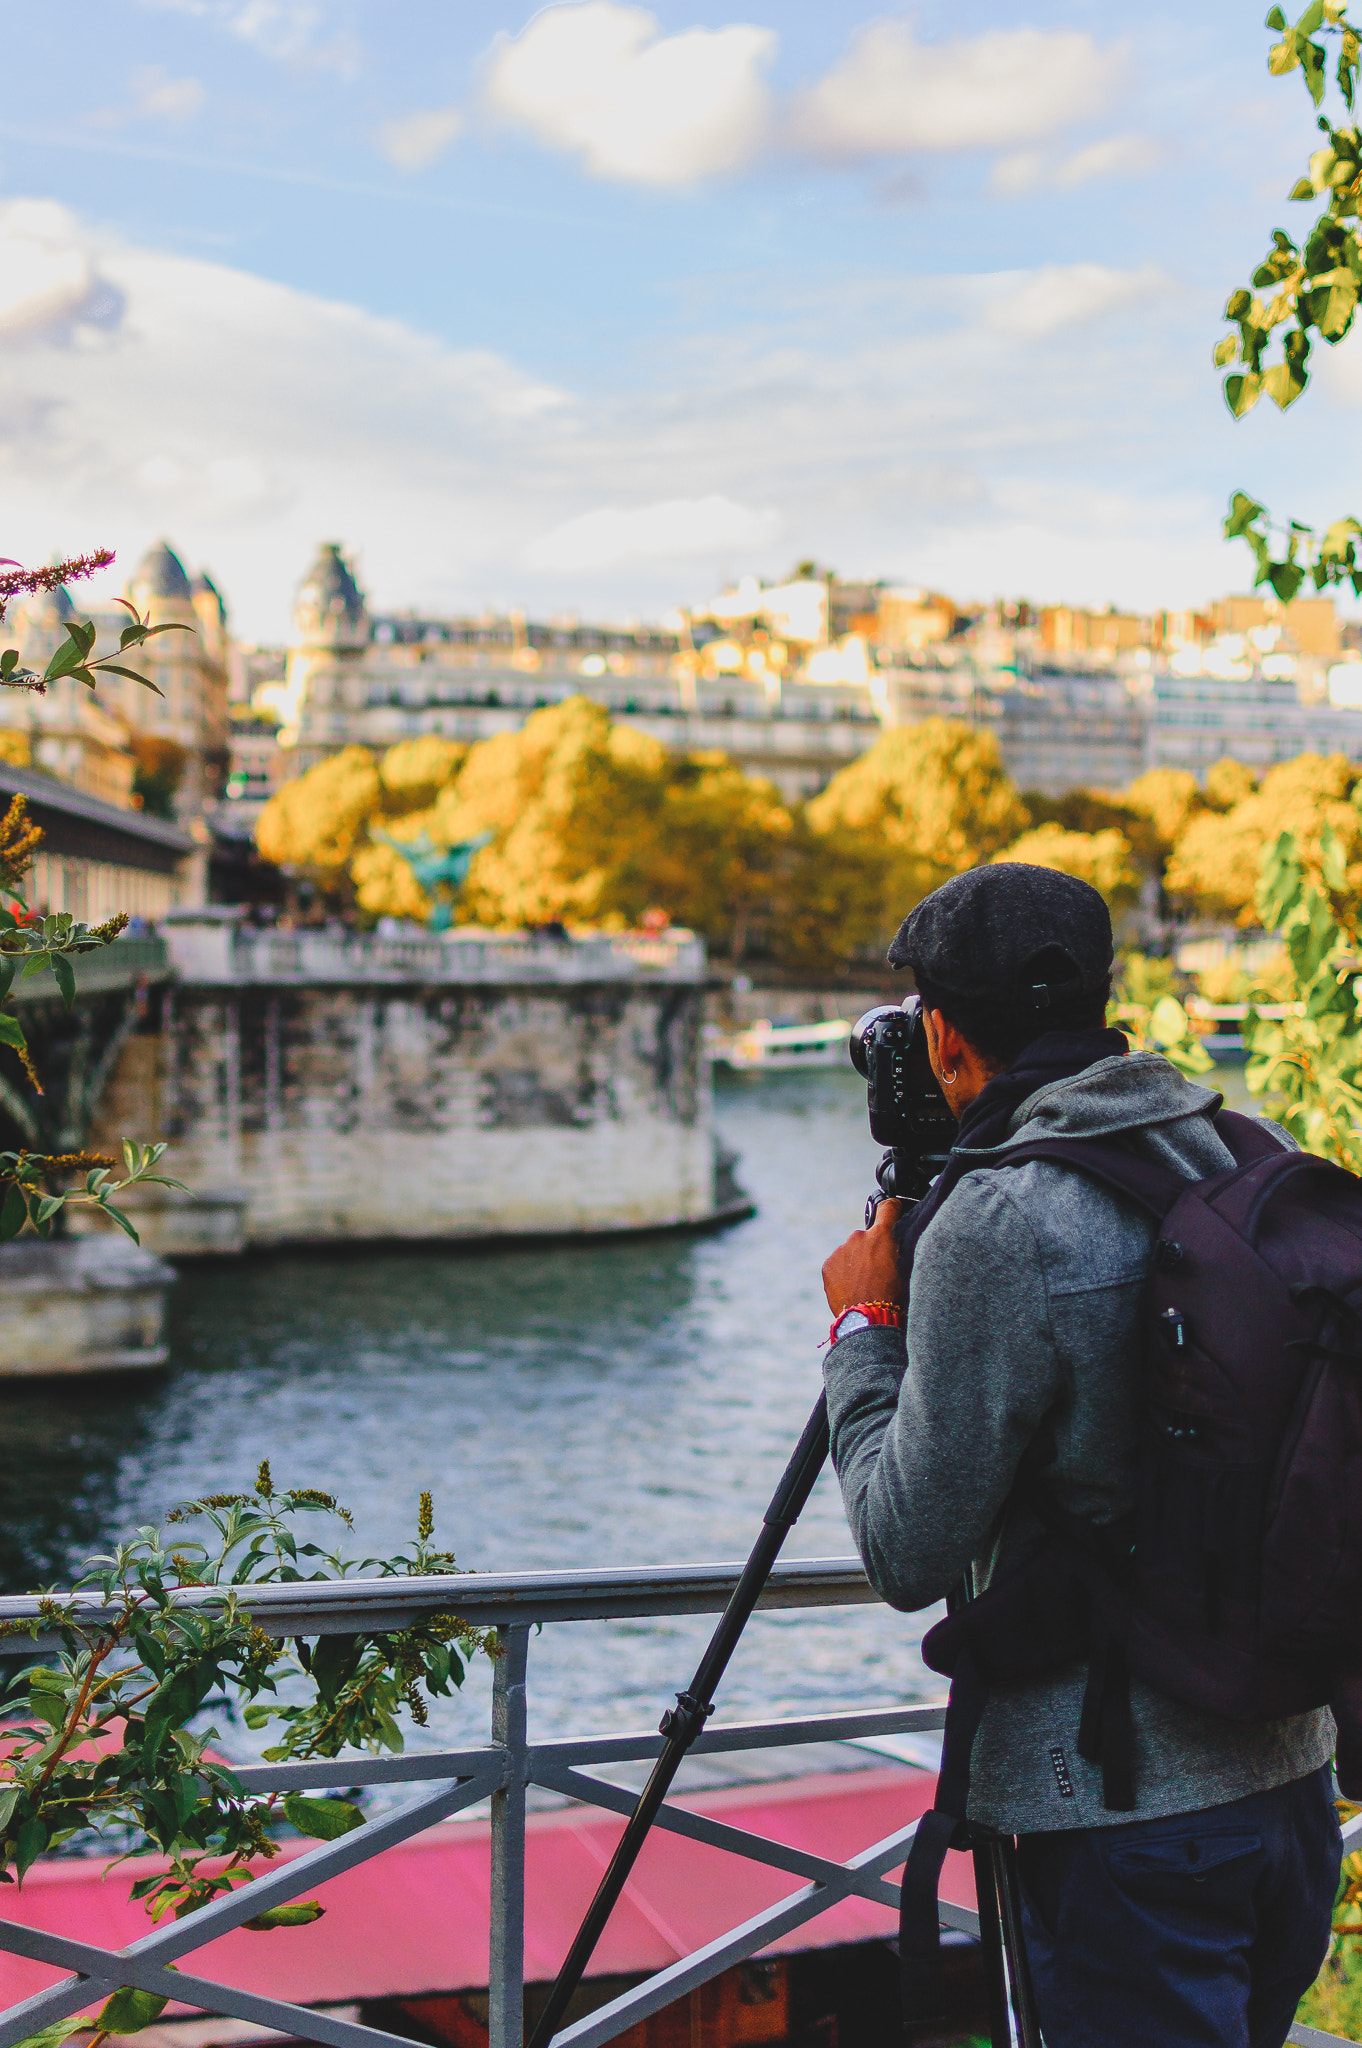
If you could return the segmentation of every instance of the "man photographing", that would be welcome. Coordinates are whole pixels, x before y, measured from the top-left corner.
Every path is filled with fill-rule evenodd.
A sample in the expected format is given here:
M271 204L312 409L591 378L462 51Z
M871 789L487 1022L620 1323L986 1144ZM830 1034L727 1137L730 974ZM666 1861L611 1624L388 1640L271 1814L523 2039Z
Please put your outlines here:
M1197 1183L1236 1165L1213 1121L1222 1099L1104 1026L1113 955L1110 917L1099 893L1070 876L1008 862L960 874L916 906L887 955L917 981L930 1064L958 1126L952 1171L918 1214L890 1200L822 1268L835 1331L825 1370L833 1457L853 1535L871 1581L892 1607L914 1611L946 1598L970 1569L977 1589L1005 1581L1045 1544L1048 1515L1108 1535L1127 1530L1136 1502L1145 1296L1157 1230L1148 1213L1084 1173L1047 1158L1002 1164L1008 1151L1040 1139L1097 1139ZM1279 2048L1325 1956L1341 1856L1330 1772L1335 1724L1324 1706L1275 1720L1226 1720L1131 1679L1124 1762L1100 1761L1080 1735L1091 1673L1085 1662L990 1686L971 1752L969 1821L1017 1840L1027 1948L1047 2048Z

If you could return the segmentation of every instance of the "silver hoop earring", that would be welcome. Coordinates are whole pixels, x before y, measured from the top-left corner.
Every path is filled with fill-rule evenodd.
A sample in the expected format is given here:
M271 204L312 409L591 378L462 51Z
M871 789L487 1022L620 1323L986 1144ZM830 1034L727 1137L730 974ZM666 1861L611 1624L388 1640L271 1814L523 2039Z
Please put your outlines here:
M941 1078L945 1085L955 1085L958 1079L958 1074L955 1070L949 1073L943 1073Z

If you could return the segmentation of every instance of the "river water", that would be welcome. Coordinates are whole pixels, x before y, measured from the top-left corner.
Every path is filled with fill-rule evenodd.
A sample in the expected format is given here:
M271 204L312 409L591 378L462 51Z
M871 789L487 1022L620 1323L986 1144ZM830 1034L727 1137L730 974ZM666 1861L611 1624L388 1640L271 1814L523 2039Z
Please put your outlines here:
M732 1559L743 1556L818 1390L827 1316L818 1272L825 1254L858 1222L878 1154L866 1127L864 1086L851 1072L828 1070L718 1082L716 1113L758 1213L718 1234L540 1247L275 1257L183 1274L172 1297L169 1372L122 1386L6 1389L7 1424L0 1439L0 1576L10 1592L65 1581L80 1560L192 1494L245 1488L266 1456L278 1484L315 1485L338 1495L356 1517L355 1555L395 1550L412 1534L420 1489L434 1493L437 1536L474 1570L565 1568ZM936 1685L916 1658L920 1621L867 1607L755 1617L731 1669L720 1703L725 1717L899 1699ZM713 1620L689 1616L650 1622L557 1624L531 1640L530 1725L539 1733L647 1726L685 1678ZM851 1542L829 1470L786 1546L790 1556L849 1555ZM486 1666L431 1721L440 1738L486 1732Z
M79 1561L190 1495L247 1488L264 1456L278 1484L314 1485L338 1495L356 1517L355 1556L398 1549L413 1532L419 1491L433 1492L438 1536L464 1566L487 1571L726 1560L742 1557L818 1390L827 1314L818 1273L824 1256L858 1222L879 1152L868 1135L863 1084L845 1070L718 1081L715 1113L758 1213L718 1234L541 1247L273 1257L183 1274L171 1299L171 1370L133 1383L6 1390L6 1426L0 1438L0 1580L7 1592L66 1582ZM916 1653L926 1621L874 1606L755 1616L732 1664L719 1704L725 1718L896 1702L941 1690ZM713 1620L689 1617L551 1626L531 1640L529 1714L535 1735L647 1726L687 1676ZM845 1556L852 1550L835 1483L827 1470L786 1547L789 1556ZM485 1736L489 1685L484 1662L453 1705L435 1704L429 1740Z

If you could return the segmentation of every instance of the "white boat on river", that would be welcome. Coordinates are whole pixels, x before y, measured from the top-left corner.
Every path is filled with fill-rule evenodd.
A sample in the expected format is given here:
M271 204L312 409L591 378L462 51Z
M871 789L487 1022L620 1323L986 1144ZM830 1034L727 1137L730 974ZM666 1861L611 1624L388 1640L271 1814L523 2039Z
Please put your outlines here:
M716 1035L708 1047L713 1060L737 1071L783 1071L801 1068L820 1068L844 1065L847 1059L846 1046L850 1030L850 1021L842 1019L806 1024L779 1025L760 1018L751 1026L731 1036Z

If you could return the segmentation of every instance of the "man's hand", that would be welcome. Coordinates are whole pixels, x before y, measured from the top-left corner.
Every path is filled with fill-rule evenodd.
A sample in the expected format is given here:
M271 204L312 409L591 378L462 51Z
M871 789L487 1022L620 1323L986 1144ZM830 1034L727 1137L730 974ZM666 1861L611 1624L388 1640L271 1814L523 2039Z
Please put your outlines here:
M890 1302L901 1305L904 1296L892 1230L905 1205L888 1197L879 1203L871 1230L856 1231L825 1260L822 1273L826 1296L834 1317L850 1306L865 1302Z

